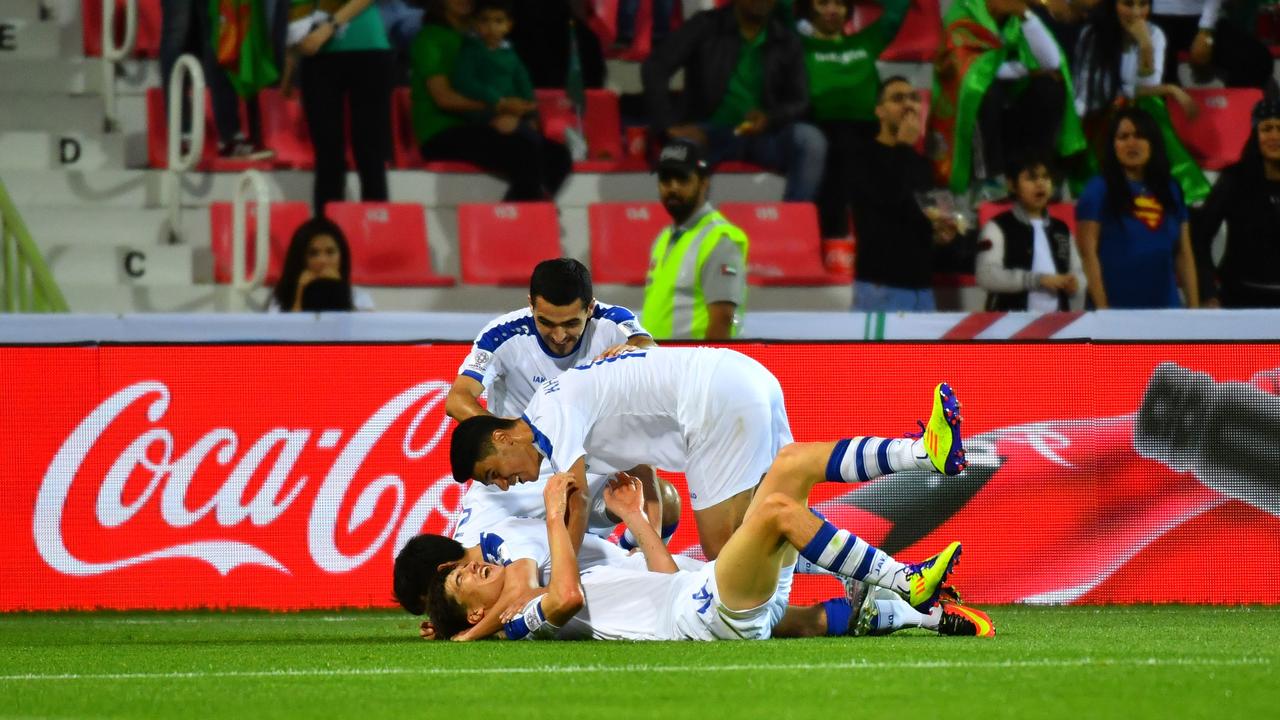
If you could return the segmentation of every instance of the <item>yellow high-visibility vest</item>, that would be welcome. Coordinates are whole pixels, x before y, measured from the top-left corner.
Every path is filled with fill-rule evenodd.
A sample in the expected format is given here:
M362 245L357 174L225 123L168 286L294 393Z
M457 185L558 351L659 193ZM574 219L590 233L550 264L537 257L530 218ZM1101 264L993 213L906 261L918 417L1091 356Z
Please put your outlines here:
M671 227L664 229L653 245L647 279L641 321L656 339L705 339L709 317L701 283L703 266L721 238L726 237L737 245L745 260L748 249L748 238L742 230L732 224L717 211L711 211L672 241ZM739 317L745 310L745 294L738 308ZM736 322L731 332L735 336L738 330Z

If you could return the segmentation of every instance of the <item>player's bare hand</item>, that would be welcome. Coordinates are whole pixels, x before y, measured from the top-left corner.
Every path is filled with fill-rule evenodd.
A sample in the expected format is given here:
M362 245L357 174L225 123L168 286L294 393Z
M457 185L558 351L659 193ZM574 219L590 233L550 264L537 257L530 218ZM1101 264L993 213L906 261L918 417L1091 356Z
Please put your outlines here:
M572 473L556 473L548 478L543 492L547 521L562 521L566 514L570 492L576 492L577 486L576 479Z
M631 352L641 350L642 348L626 343L623 343L606 349L597 356L596 360L611 358Z
M436 634L434 626L429 620L421 621L419 628L420 638L427 640L432 640L436 639Z
M641 481L634 476L621 472L609 480L604 491L604 500L607 509L625 520L638 514L644 516L644 496Z

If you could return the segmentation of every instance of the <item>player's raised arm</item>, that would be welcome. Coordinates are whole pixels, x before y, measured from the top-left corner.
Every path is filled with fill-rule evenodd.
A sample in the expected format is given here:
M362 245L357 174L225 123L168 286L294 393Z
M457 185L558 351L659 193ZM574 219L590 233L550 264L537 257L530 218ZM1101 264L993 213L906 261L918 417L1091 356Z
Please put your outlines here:
M674 573L678 571L678 567L644 510L645 498L639 478L620 472L616 477L610 480L604 492L604 497L606 508L621 519L637 540L639 547L645 558L647 569L653 572Z
M544 494L547 532L550 549L551 571L546 594L541 603L541 608L547 622L560 627L575 615L582 607L584 603L575 546L571 539L566 521L571 503L580 501L583 494L576 484L574 475L567 473L557 473L548 478Z
M506 578L502 593L494 606L494 610L485 614L476 624L455 635L452 640L462 642L487 638L496 634L503 629L503 619L508 609L519 609L542 592L539 581L537 563L530 558L522 558L512 562L505 567Z

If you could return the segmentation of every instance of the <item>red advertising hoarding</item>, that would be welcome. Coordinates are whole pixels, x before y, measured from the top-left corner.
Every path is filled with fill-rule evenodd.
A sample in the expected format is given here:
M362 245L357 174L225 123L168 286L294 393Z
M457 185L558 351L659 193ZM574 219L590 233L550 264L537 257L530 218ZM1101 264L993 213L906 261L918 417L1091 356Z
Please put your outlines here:
M6 478L0 486L0 610L115 608L392 606L391 569L395 549L417 532L449 532L463 488L449 478L444 398L467 345L437 345L175 345L0 348L5 393L0 430ZM898 436L928 414L931 387L942 379L954 385L963 403L970 468L958 478L906 473L859 485L823 484L811 500L828 518L907 560L921 559L955 538L966 545L956 582L974 602L1280 602L1273 561L1280 556L1280 346L1268 344L894 344L744 344L737 347L767 365L782 381L795 438L802 441L870 434ZM697 542L688 512L671 548L681 552ZM826 594L832 585L811 581L798 584L798 601Z

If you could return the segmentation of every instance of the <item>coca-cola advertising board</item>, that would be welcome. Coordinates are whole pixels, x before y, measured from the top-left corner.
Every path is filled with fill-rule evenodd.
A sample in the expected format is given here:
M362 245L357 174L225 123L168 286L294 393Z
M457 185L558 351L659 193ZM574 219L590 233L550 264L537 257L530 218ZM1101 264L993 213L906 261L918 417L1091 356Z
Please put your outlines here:
M391 568L395 550L417 532L450 532L463 488L449 477L445 396L468 345L185 345L0 347L5 406L0 421L5 477L0 486L0 609L255 607L280 609L392 606ZM967 598L977 602L1280 602L1274 564L1280 550L1280 344L907 343L737 344L780 377L796 440L821 440L867 434L898 436L929 415L931 387L942 379L953 384L962 402L970 468L957 478L907 472L862 485L822 484L811 500L828 518L906 560L921 559L955 538L966 545L956 579ZM686 552L698 541L688 509L671 549ZM797 585L798 602L829 593L831 581L809 580Z

